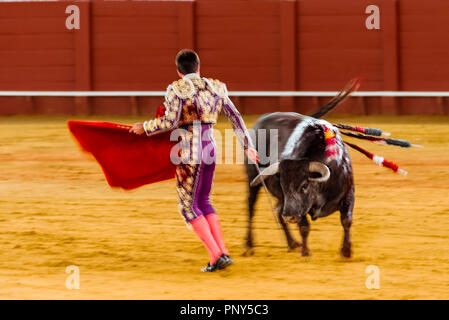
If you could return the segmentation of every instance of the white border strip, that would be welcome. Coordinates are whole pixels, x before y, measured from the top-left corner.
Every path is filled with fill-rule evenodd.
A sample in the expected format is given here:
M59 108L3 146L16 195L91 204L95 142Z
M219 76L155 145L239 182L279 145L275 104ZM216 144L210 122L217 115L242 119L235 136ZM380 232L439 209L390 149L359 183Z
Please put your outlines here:
M101 97L132 96L165 96L166 92L164 91L0 91L0 96L47 96L70 97ZM332 97L339 93L336 91L232 91L228 93L230 96L251 97L283 97L287 96L302 97ZM351 94L352 96L365 97L449 97L449 91L358 91Z

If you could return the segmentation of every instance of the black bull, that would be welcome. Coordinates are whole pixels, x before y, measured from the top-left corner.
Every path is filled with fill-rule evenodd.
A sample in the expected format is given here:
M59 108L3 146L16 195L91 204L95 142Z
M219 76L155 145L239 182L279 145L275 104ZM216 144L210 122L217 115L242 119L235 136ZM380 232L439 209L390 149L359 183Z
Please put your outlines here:
M354 203L354 187L351 163L347 149L343 142L339 146L341 150L341 158L337 160L327 161L325 154L325 142L322 125L324 121L294 113L284 113L278 112L261 116L253 128L257 133L259 129L266 129L265 149L269 153L270 140L268 132L272 129L278 130L278 159L270 159L270 165L261 166L262 173L260 176L254 164L247 164L246 168L249 186L249 193L248 197L249 213L248 228L246 240L246 254L252 254L253 250L252 221L254 214L254 207L263 179L270 193L277 198L277 211L278 219L285 233L288 247L292 250L299 246L302 257L310 255L307 240L310 229L307 215L310 215L312 220L329 215L338 210L340 214L344 233L341 255L345 257L351 257L351 241L350 232ZM302 240L301 244L295 241L292 237L287 226L287 222L297 222ZM256 133L255 145L260 149L262 145L257 139Z

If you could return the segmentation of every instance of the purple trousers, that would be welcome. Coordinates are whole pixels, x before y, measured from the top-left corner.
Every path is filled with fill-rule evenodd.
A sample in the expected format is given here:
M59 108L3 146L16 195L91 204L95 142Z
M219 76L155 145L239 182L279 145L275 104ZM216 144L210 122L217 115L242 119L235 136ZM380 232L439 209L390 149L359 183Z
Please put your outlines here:
M193 139L200 139L197 144L201 147L193 151L198 153L198 158L200 163L182 163L178 165L176 171L177 187L179 202L179 206L180 212L187 223L202 215L207 215L216 212L210 201L210 195L214 176L216 157L216 147L213 138L211 125L201 125L201 134L197 137L194 136Z

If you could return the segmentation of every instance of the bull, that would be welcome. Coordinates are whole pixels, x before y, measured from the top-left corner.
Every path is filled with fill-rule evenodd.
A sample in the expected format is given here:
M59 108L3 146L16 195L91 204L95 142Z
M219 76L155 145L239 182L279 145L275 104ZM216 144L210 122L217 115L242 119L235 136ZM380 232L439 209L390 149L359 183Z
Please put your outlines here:
M302 256L309 256L310 252L307 241L310 230L309 216L313 220L330 215L336 211L340 211L340 219L344 233L342 246L340 252L343 257L351 257L351 239L350 230L353 216L354 200L354 184L352 166L348 151L337 129L328 122L317 118L323 115L346 97L354 89L354 84L345 94L338 97L322 108L311 117L291 112L277 112L264 115L258 119L253 128L256 133L260 130L277 130L277 152L275 156L269 154L271 142L268 135L258 141L259 135L255 134L255 144L258 149L268 150L269 164L264 166L261 162L261 171L252 163L246 162L246 170L249 187L248 200L248 226L245 244L246 248L245 255L252 254L254 248L252 229L252 222L254 215L254 208L260 188L265 184L269 192L277 199L276 210L277 218L285 234L288 247L291 251L299 247ZM338 156L331 159L326 155L326 146L323 128L329 128L334 132ZM298 225L302 243L295 241L288 228L287 223L294 223Z

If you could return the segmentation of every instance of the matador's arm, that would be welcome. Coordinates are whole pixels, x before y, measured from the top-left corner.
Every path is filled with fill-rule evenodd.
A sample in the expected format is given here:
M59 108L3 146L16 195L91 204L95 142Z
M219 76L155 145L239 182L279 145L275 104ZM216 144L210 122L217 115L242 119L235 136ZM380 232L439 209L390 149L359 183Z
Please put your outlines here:
M168 85L167 91L164 104L165 108L165 114L158 118L144 122L143 125L145 132L148 136L158 133L176 128L178 124L180 118L182 106L182 101L176 94L174 90L172 85Z
M235 106L228 96L226 96L223 103L222 107L222 111L224 115L230 122L233 128L235 134L237 138L244 150L246 150L249 148L254 148L252 141L243 119L240 113Z
M245 151L249 148L254 148L252 140L247 129L243 119L240 113L230 99L228 95L228 92L225 84L217 80L205 79L219 97L221 98L222 106L221 110L223 114L228 120L231 124L237 139Z

